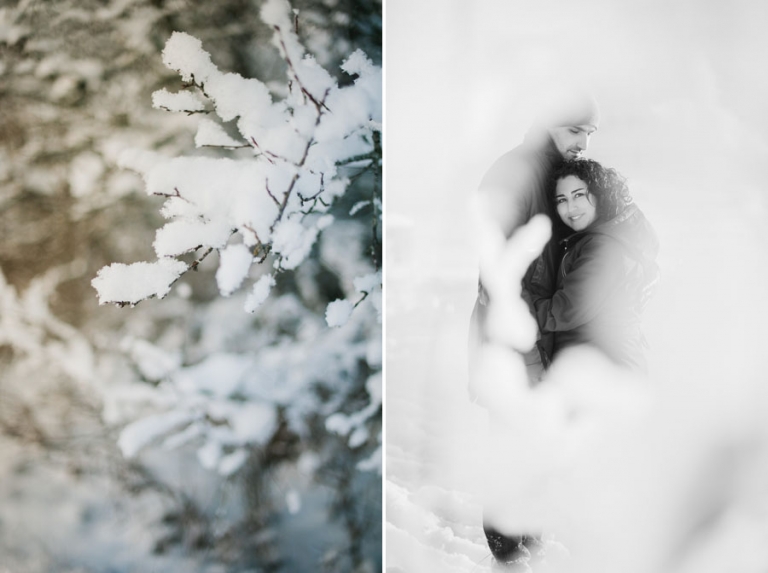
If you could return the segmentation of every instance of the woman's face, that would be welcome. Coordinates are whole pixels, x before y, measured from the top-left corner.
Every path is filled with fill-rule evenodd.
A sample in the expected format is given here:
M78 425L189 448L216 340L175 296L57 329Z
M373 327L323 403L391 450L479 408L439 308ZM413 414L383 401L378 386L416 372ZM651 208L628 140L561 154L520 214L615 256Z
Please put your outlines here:
M555 200L558 213L561 219L567 226L576 231L584 230L597 219L597 214L594 196L589 193L586 183L574 175L570 175L556 181Z

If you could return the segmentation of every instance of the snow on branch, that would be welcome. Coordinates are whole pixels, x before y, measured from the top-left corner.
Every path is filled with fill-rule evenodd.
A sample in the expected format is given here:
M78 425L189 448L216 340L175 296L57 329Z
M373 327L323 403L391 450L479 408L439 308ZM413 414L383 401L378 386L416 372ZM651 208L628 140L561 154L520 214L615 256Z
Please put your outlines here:
M152 100L154 108L172 111L191 113L199 113L205 111L205 104L198 95L186 91L171 93L164 88L153 93Z
M355 278L353 282L355 290L360 296L356 303L346 299L338 299L329 303L326 309L326 321L329 327L340 327L345 325L351 316L354 309L366 299L370 300L373 307L377 313L379 324L382 319L381 313L382 307L382 274L380 271L371 274Z
M128 304L132 305L151 297L164 298L170 290L171 286L188 267L185 263L171 258L163 258L154 263L141 262L130 265L115 263L107 267L102 268L92 282L99 294L99 303L111 302L123 305Z
M177 94L161 89L153 94L153 106L169 111L185 113L211 112L200 119L195 142L196 147L249 148L252 156L238 159L199 156L168 158L132 149L120 158L121 165L140 172L145 181L147 193L167 199L160 212L170 221L157 232L154 245L159 260L153 263L115 264L102 270L92 283L98 294L100 303L135 304L149 297L165 297L174 282L214 250L222 252L217 280L221 295L227 296L249 282L251 265L271 261L276 271L295 269L307 258L321 231L334 221L326 212L335 199L344 193L351 180L344 174L349 167L381 169L381 144L382 72L358 49L342 64L342 72L357 76L351 85L340 87L333 76L305 51L293 27L289 3L283 0L268 0L262 7L261 18L274 29L273 42L287 65L287 97L275 101L264 82L219 70L199 40L185 33L173 32L162 53L162 62L179 73L184 86ZM190 266L174 258L203 248L208 250ZM234 122L240 139L229 134L219 122ZM257 306L260 294L246 306L250 311Z

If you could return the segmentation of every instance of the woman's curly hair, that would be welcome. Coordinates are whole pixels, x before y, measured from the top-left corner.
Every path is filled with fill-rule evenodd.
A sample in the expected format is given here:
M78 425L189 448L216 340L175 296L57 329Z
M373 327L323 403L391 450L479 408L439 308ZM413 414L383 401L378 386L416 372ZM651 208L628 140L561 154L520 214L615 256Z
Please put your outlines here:
M550 178L547 195L553 218L557 223L561 223L557 210L555 199L555 192L557 183L560 179L573 175L587 184L588 193L596 198L596 209L598 217L604 221L610 220L622 212L632 201L625 178L614 169L605 167L593 160L583 158L572 160L567 160L557 167Z

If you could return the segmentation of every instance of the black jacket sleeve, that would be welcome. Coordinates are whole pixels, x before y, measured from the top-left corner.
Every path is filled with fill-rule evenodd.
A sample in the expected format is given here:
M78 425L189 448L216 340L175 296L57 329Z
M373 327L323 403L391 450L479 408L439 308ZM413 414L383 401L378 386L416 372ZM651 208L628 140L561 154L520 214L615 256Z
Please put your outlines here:
M594 319L604 305L606 300L618 286L622 278L624 256L621 248L617 241L607 236L597 235L584 238L577 252L566 253L562 262L560 273L564 267L566 272L559 287L551 297L539 297L533 301L535 315L541 330L546 332L569 331L584 325Z

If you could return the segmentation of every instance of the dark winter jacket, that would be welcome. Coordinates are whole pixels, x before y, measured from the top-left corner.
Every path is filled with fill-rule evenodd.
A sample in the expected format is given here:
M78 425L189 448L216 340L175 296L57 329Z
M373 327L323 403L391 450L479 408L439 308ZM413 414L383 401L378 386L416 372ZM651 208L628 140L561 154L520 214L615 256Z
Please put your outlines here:
M655 260L658 250L658 242L655 232L639 208L630 203L617 217L605 222L598 222L584 231L574 233L562 241L564 251L556 279L556 289L551 296L531 299L541 332L554 334L552 340L553 348L545 349L548 359L554 358L563 348L586 343L599 349L616 363L635 369L644 370L646 344L640 328L642 313L657 283L659 274Z

